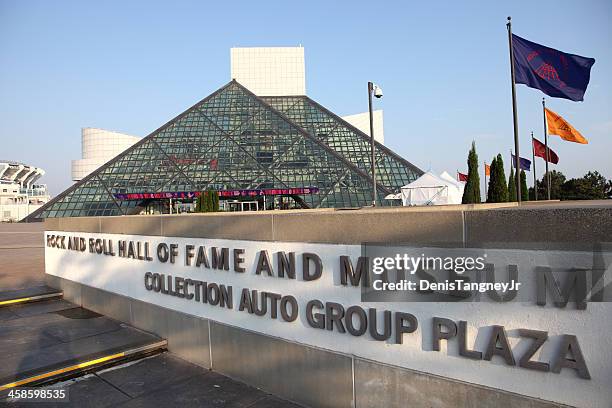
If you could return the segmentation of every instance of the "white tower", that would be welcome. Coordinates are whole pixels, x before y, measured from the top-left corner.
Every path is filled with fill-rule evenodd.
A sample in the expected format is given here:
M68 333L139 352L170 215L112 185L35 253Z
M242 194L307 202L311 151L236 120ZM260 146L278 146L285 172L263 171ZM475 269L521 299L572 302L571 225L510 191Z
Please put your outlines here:
M259 96L281 96L306 95L304 51L304 47L250 47L248 48L231 48L231 78L236 80L252 92Z

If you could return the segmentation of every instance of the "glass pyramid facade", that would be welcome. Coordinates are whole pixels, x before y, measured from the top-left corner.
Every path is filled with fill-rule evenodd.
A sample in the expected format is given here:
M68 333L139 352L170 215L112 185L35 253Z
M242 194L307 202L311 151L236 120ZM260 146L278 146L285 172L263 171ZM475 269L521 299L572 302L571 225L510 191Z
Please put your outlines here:
M282 96L280 97L262 97L263 100L282 113L309 133L339 153L346 159L369 175L371 171L371 154L366 152L370 152L370 137L352 126L345 121L306 96ZM382 144L376 142L376 182L394 191L398 191L403 186L415 180L423 174L421 170L396 154Z
M119 215L132 213L142 202L123 198L130 195L142 196L148 193L192 193L212 189L220 191L234 190L291 189L310 188L317 193L290 196L303 208L354 207L369 205L371 201L372 179L369 173L370 163L369 137L306 97L258 97L237 82L232 81L161 127L59 195L27 218L40 218ZM379 144L376 161L378 205L391 205L384 197L420 176L422 171Z

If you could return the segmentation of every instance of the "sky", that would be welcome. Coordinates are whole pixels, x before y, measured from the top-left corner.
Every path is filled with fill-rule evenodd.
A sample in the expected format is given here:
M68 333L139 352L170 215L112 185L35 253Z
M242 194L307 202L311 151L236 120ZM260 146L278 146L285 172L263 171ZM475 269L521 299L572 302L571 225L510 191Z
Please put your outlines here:
M509 172L509 154L514 145L506 16L512 16L514 34L565 52L596 58L584 102L547 98L547 107L563 116L589 140L588 146L564 141L551 135L550 146L560 156L560 164L550 166L571 178L596 169L610 180L612 169L612 1L447 1L432 2L400 1L170 1L57 1L0 0L0 159L10 159L41 167L48 173L41 179L55 196L71 184L70 161L81 157L80 128L96 127L144 136L231 80L229 49L235 46L301 46L305 47L307 95L341 116L367 111L367 80L381 85L385 97L374 101L375 108L384 110L385 144L424 171L467 172L467 152L474 139L481 164L501 152ZM543 139L542 92L517 84L517 95L521 156L531 158L530 132ZM537 176L541 178L545 162L537 159Z

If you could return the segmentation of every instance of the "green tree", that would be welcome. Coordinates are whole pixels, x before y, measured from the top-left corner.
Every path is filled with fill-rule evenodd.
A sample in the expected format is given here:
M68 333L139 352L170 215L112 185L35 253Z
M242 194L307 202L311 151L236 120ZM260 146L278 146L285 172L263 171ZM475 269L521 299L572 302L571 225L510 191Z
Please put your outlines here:
M521 192L521 200L524 201L529 201L529 190L527 186L527 182L525 170L521 170L520 174Z
M508 201L514 202L518 201L517 198L517 193L515 177L514 173L515 172L511 164L511 169L508 181Z
M529 201L530 200L535 200L535 191L533 187L529 187L528 192Z
M213 212L214 207L213 194L212 190L208 190L206 194L206 211L209 212Z
M491 176L489 184L488 202L492 203L501 202L508 202L508 186L506 182L503 159L501 154L498 154L492 163L491 168Z
M606 199L608 196L608 190L609 184L605 177L596 171L590 171L581 178L567 180L561 185L560 198L563 200L585 200Z
M215 190L210 190L211 198L211 211L216 212L220 211L219 210L219 195L217 191Z
M481 203L480 184L478 169L478 157L475 146L474 140L468 155L467 165L468 163L468 179L464 189L462 200L462 204Z
M561 199L561 186L565 183L566 179L565 175L559 171L553 170L550 172L551 184L551 199L555 200L557 199ZM547 177L545 172L541 180L537 180L538 195L538 199L543 200L547 200Z
M492 199L492 193L493 191L492 186L495 184L496 172L495 170L497 166L496 157L494 157L490 165L490 171L488 187L487 192L487 197L486 202L490 203L493 202Z
M196 199L194 208L194 212L202 212L202 206L203 196L203 192L200 192L200 193Z
M200 213L204 212L208 212L210 211L209 202L209 197L208 191L202 191L198 197L197 201L196 202L196 206L195 211Z

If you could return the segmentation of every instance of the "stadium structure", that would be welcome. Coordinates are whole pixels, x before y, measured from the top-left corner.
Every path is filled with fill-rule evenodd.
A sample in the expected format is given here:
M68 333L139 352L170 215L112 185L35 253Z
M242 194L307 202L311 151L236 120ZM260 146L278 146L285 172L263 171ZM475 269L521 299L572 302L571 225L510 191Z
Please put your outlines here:
M0 160L0 222L12 222L19 221L32 212L38 209L45 203L49 201L50 197L45 184L34 184L46 173L43 169L15 161L9 160Z

